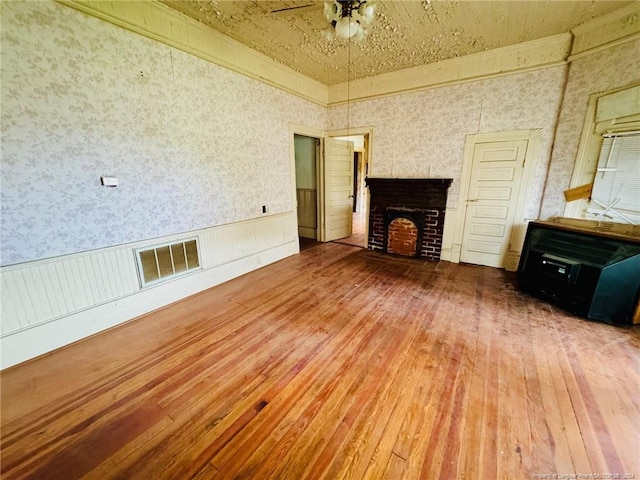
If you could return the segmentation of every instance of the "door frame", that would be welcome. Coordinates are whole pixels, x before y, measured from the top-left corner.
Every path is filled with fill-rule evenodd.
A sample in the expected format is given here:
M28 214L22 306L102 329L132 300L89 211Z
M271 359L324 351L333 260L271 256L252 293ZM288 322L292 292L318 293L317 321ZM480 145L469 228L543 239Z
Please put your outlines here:
M318 149L316 153L316 174L317 196L317 208L316 217L317 232L316 237L317 241L324 241L324 229L320 227L324 214L324 178L321 172L324 167L324 142L325 132L322 130L294 124L290 124L289 140L290 150L290 166L293 219L294 219L296 236L298 236L297 203L297 188L295 158L295 135L302 135L320 140Z
M526 225L530 218L526 218L527 210L530 199L530 180L534 171L542 136L542 129L531 129L515 131L466 135L461 176L455 218L451 255L451 261L459 264L461 254L467 207L472 169L474 149L476 144L493 142L527 140L527 149L525 154L524 165L513 219L513 226L503 267L509 271L516 271L526 232Z
M366 156L365 159L367 166L367 170L371 175L373 163L373 137L374 127L348 127L350 128L332 130L326 131L326 136L331 137L340 137L358 135L365 135ZM364 248L368 248L369 228L369 213L370 199L369 190L365 189L365 199L363 207L365 210L365 243Z
M289 129L291 192L292 209L296 235L298 227L297 220L297 205L296 186L295 163L295 149L294 134L320 139L320 150L316 160L316 168L318 195L317 202L318 206L317 211L317 224L318 228L317 241L326 242L325 230L323 226L324 222L324 202L325 196L324 187L324 137L333 137L355 135L365 135L367 138L366 159L368 166L368 171L372 172L373 148L373 127L363 127L331 130L327 131L315 128L297 124L290 124ZM365 223L366 227L365 238L368 239L369 219L369 193L367 189L365 197L365 207L366 218Z

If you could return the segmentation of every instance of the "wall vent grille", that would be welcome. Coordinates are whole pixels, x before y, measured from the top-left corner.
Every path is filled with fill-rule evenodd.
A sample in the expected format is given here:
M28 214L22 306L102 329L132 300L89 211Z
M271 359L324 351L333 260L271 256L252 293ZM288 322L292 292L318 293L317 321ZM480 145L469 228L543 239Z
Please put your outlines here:
M197 238L158 245L151 247L145 247L135 250L137 260L141 286L145 287L183 275L192 271L201 269L198 244Z

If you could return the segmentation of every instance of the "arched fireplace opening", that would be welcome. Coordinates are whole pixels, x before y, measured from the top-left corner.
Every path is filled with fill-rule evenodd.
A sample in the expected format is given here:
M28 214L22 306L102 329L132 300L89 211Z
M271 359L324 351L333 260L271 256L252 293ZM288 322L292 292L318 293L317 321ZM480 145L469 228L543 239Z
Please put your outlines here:
M388 253L407 256L418 256L419 252L417 248L419 244L418 239L418 229L415 222L405 217L397 217L389 223L388 229L388 244L387 249Z

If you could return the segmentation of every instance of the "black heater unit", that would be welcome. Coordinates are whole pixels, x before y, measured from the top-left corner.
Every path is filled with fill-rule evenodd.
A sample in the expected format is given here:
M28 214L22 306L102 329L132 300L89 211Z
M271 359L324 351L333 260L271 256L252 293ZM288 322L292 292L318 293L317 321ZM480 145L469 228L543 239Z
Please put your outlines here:
M521 290L544 299L577 315L614 324L628 324L632 322L640 291L640 238L587 230L551 222L536 221L529 223L517 274L518 284Z

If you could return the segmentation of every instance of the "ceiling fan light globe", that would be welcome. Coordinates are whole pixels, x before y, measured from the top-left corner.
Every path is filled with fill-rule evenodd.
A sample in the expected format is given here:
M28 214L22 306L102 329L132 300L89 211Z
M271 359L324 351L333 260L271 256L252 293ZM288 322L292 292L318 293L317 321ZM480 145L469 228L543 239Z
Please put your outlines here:
M323 11L325 16L329 22L336 21L341 17L342 11L342 5L334 1L332 2L325 2Z
M364 2L358 7L358 12L362 17L368 21L372 20L375 14L375 4L371 4L370 2Z
M335 31L337 36L343 38L351 38L357 33L360 28L358 21L352 18L348 17L341 17L337 22L335 26Z
M336 34L335 30L332 25L330 25L326 28L321 30L321 33L324 38L328 41L333 41L335 38Z
M361 26L360 25L356 33L353 38L357 41L361 41L365 39L369 31Z

